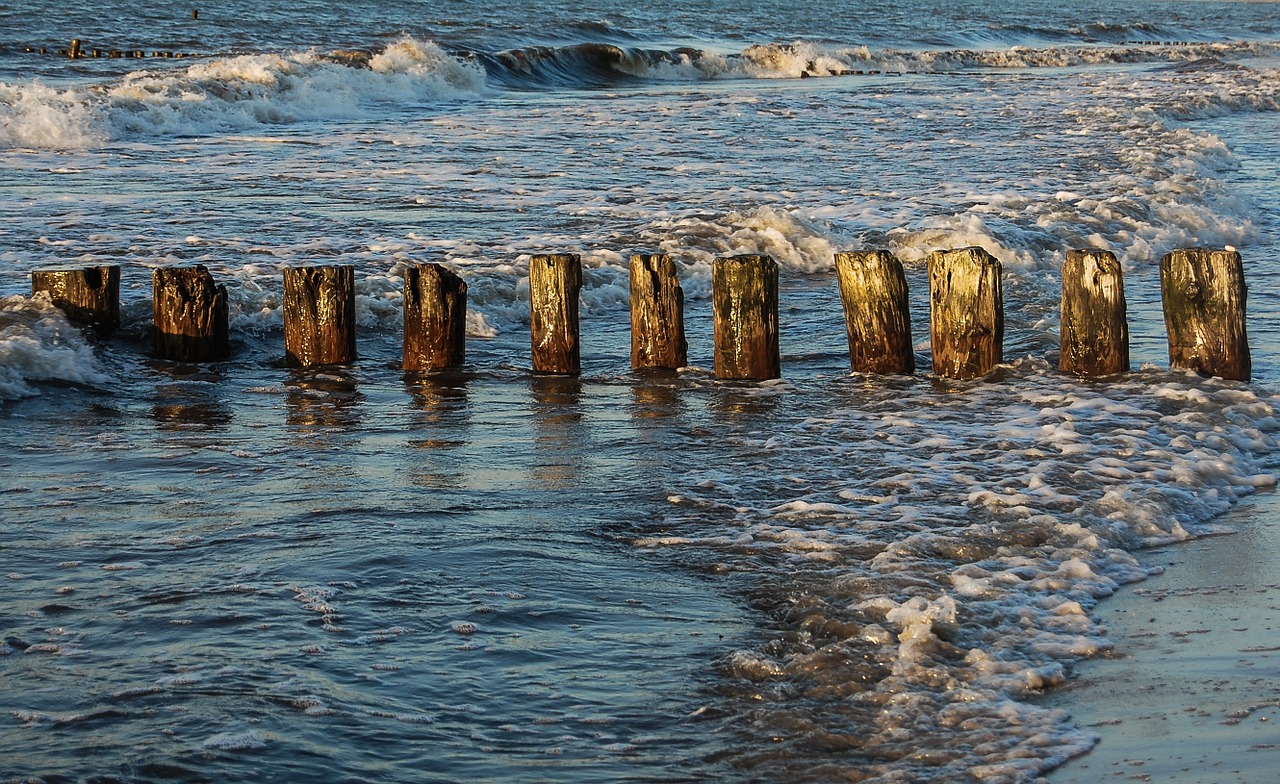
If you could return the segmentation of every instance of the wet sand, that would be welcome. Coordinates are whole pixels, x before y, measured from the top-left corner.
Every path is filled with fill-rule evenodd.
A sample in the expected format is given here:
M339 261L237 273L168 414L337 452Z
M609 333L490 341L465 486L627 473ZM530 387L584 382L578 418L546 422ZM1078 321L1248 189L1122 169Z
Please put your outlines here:
M1112 658L1081 663L1070 685L1046 697L1045 704L1070 711L1079 726L1101 738L1095 749L1048 774L1050 784L1093 784L1111 781L1137 781L1216 784L1270 784L1280 780L1280 495L1267 493L1246 501L1223 520L1239 533L1150 550L1141 555L1145 563L1165 567L1164 574L1125 588L1096 609L1116 647Z

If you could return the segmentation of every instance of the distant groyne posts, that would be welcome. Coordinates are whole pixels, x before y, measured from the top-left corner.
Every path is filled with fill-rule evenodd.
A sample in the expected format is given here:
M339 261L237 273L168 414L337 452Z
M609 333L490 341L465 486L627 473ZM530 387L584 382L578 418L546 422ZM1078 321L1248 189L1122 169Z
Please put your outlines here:
M714 374L723 379L766 380L781 377L778 318L779 271L776 262L766 255L740 255L713 261L714 355Z
M178 59L194 56L190 54L168 50L153 50L149 52L141 48L101 47L86 47L80 38L72 38L67 47L28 46L24 48L25 52L33 54L50 55L50 54L75 60L80 59L116 59L171 58Z
M1246 329L1246 290L1241 256L1233 247L1224 250L1180 249L1165 255L1160 264L1161 286L1171 366L1234 380L1249 380L1251 373L1251 360Z
M1161 291L1171 367L1247 382L1252 372L1246 329L1246 290L1240 253L1228 249L1178 249L1164 256L1160 265ZM1003 299L1000 262L980 247L932 252L928 260L930 328L934 375L961 380L980 378L1003 362ZM778 264L766 255L741 255L713 261L714 374L721 379L764 380L780 377ZM835 259L853 372L910 375L915 369L906 278L902 262L885 250L837 253ZM1122 268L1112 252L1072 249L1063 264L1060 370L1079 377L1107 376L1129 371L1129 335ZM349 264L287 268L283 272L283 316L286 363L294 367L341 365L356 360L355 270ZM226 291L203 266L157 268L153 272L152 341L155 357L182 362L214 361L230 356ZM404 372L456 369L465 362L466 283L440 264L420 263L404 273ZM538 375L580 375L579 299L584 275L578 254L532 255L529 264L531 367ZM630 258L631 359L633 368L682 368L688 364L681 286L674 260L666 254L637 254ZM105 338L120 326L120 265L34 270L31 293L45 296L71 319Z
M32 294L46 294L52 303L64 312L69 320L91 327L99 335L108 336L120 326L119 292L121 275L121 268L118 264L86 267L37 270L32 273Z

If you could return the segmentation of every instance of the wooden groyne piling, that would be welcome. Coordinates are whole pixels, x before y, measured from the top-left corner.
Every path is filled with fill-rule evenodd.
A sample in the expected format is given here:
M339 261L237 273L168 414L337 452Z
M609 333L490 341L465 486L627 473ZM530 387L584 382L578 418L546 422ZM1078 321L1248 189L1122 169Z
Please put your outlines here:
M71 321L92 327L99 335L106 336L115 331L120 325L119 293L121 268L118 264L77 268L39 270L32 272L32 294L45 293L54 305L62 310Z
M225 285L218 285L205 266L156 268L153 273L153 348L157 358L185 362L204 362L224 359L230 356L227 291Z
M930 321L934 374L959 380L968 380L985 375L1003 361L1003 307L1000 263L982 248L971 247L963 249L932 252L928 261L930 284L931 316Z
M649 368L679 369L688 365L688 350L683 317L683 291L679 283L675 263L669 255L662 254L648 255L637 254L630 257L631 364L634 369Z
M582 284L581 258L576 254L533 255L529 264L530 324L533 368L536 373L563 375L578 375L581 370L579 335L579 301Z
M347 265L333 265L290 268L284 269L283 304L286 363L294 368L351 363L356 359L356 325L354 267Z
M404 327L402 368L408 372L422 372L458 368L465 362L466 308L467 287L462 278L439 264L426 263L407 268L404 276L403 321Z
M902 263L888 251L862 251L834 254L846 325L852 372L879 374L913 374L915 367L909 312L908 291Z
M1168 337L1171 367L1189 369L1230 380L1248 381L1251 375L1251 359L1246 330L1246 287L1241 256L1233 248L1223 250L1179 249L1164 256L1160 264L1162 301Z
M714 372L717 377L725 379L766 380L781 377L778 320L779 273L777 264L771 257L759 255L741 255L716 259L713 264L714 352Z
M1082 377L1106 376L1128 371L1130 364L1126 304L1121 264L1110 251L1072 250L1067 253L1062 274L1060 370Z
M1251 360L1246 327L1246 290L1241 255L1229 247L1223 250L1192 248L1174 250L1160 261L1161 287L1171 366L1238 381L1250 380ZM984 376L1003 361L1003 307L1000 263L980 247L934 251L928 261L933 374L962 381ZM715 375L721 379L766 380L781 377L779 342L779 268L768 255L744 255L715 259L712 270ZM1129 370L1129 336L1122 269L1113 252L1071 249L1063 262L1060 370L1083 378L1113 375ZM906 280L902 263L886 250L834 254L853 372L911 374L915 369ZM356 360L355 267L335 265L288 268L283 271L283 321L287 364L297 367L347 364ZM202 265L153 269L152 339L155 357L182 362L214 361L230 356L227 291ZM457 368L464 363L468 287L461 277L438 264L423 263L407 268L404 277L404 371L425 372ZM580 375L579 300L584 277L578 254L531 256L529 271L532 364L535 374L574 376ZM630 257L632 368L680 369L689 363L681 289L674 260L666 254L637 254ZM121 266L107 265L32 271L31 294L46 297L69 318L104 337L119 328Z

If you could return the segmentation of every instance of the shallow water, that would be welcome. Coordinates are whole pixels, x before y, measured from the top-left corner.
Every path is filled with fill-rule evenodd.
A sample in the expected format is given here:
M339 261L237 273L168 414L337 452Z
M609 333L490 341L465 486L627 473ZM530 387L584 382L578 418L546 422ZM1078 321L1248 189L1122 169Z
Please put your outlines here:
M660 8L379 4L342 6L240 4L210 9L121 9L113 17L85 4L0 14L0 216L0 492L5 496L0 572L4 577L0 773L17 780L398 779L1028 781L1093 743L1064 713L1033 701L1110 644L1089 613L1099 598L1146 574L1135 549L1222 531L1219 515L1275 478L1277 348L1275 15L1271 4L1026 5L1015 14L983 3L832 14L809 4ZM1172 247L1230 245L1246 258L1255 380L1242 385L1167 370L1157 262ZM930 375L925 259L933 249L982 245L1005 265L1006 364L985 380L955 384ZM1083 383L1055 371L1060 264L1068 247L1111 248L1125 265L1135 372ZM783 380L755 385L711 378L710 262L735 253L769 253L781 263ZM831 253L888 246L906 263L919 373L910 379L851 376ZM319 260L357 268L360 360L350 367L297 372L282 366L280 269ZM203 263L230 288L234 359L194 368L147 359L151 267ZM468 368L454 375L406 379L399 369L402 270L425 259L445 262L469 283ZM626 256L655 250L675 256L685 291L691 367L671 376L630 373ZM541 378L529 372L527 267L531 253L577 251L584 260L582 379ZM86 339L47 303L27 297L33 268L88 262L123 264L124 328L110 342ZM71 61L22 51L29 41L102 43L146 28L146 48L187 50L191 59ZM368 62L327 58L333 48L364 49Z

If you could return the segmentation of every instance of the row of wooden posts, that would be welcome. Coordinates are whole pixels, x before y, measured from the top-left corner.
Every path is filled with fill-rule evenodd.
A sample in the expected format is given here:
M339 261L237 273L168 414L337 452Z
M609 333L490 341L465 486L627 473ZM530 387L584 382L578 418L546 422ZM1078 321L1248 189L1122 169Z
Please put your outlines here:
M1246 292L1241 257L1234 250L1179 249L1161 259L1161 285L1171 365L1234 380L1249 380L1251 368L1245 323ZM1000 263L982 248L936 251L929 257L930 327L934 374L961 380L983 376L1003 361L1003 310ZM713 266L714 372L720 378L761 380L779 377L778 266L769 256L749 255L716 259ZM887 251L836 253L836 265L845 314L852 371L908 375L916 370L903 264ZM1077 376L1105 376L1129 370L1129 339L1121 265L1108 251L1072 250L1063 267L1060 368ZM284 269L283 308L286 361L293 367L347 364L356 359L354 267L337 265ZM153 271L153 344L157 357L184 362L214 361L230 356L227 292L203 266L158 268ZM464 364L467 284L457 275L436 263L421 263L404 271L404 371L439 371ZM532 362L535 373L580 374L579 310L582 270L578 254L533 255L529 269ZM679 368L688 365L681 289L674 260L668 255L635 255L630 258L632 365L636 368ZM72 319L108 332L119 325L119 266L33 271L32 293L44 292Z

